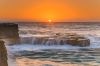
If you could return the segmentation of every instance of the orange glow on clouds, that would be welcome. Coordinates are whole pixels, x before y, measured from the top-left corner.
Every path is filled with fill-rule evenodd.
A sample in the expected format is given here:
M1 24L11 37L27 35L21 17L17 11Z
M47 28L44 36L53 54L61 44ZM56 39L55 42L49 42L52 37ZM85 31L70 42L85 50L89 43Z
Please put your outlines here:
M0 0L0 17L1 21L3 19L7 20L5 19L18 20L31 20L35 21L33 20L40 21L48 21L50 19L54 21L66 21L70 20L68 21L81 20L100 20L100 0Z

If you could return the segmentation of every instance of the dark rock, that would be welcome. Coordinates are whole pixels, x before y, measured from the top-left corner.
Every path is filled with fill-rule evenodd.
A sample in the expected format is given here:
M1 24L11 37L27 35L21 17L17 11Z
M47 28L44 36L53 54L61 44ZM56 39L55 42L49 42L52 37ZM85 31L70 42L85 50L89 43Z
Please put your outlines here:
M64 45L64 40L60 40L60 44L63 45Z
M4 44L4 41L0 40L0 66L8 66L7 59L8 61L7 56L7 52L6 48Z
M18 32L19 32L18 28L18 24L10 23L0 23L0 39L1 39L7 43L7 44L11 44L18 43L20 39L19 40L19 36Z
M74 36L67 39L67 44L73 45L74 46L78 46L85 47L90 45L90 40L84 37L76 36Z
M72 38L68 38L70 39L67 39L67 44L73 45L73 46L77 45L77 40Z
M74 46L76 46L85 47L90 45L90 40L83 36L82 36L75 34L70 34L66 35L68 37L65 37L65 35L64 36L60 34L55 34L58 36L53 35L55 36L43 37L35 37L34 42L33 40L34 43L32 44L46 45L63 45L68 44ZM31 37L30 41L32 39ZM26 40L25 39L25 41L26 41ZM29 40L28 39L28 41L29 41Z
M90 40L88 39L78 39L77 41L79 46L83 47L91 45L90 44Z

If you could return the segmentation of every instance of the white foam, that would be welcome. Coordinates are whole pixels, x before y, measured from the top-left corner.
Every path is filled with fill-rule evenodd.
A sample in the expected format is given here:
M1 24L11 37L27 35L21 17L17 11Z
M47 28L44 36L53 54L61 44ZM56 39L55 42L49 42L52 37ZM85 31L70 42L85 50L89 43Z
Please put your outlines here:
M61 45L63 46L59 45L48 46L46 45L47 46L43 45L33 45L26 44L22 45L18 45L8 46L7 47L9 51L14 51L12 52L17 51L32 51L44 49L56 49L69 50L76 50L82 48L100 48L100 45L99 44L95 44L94 46L94 44L89 46L90 47L79 47L67 45Z

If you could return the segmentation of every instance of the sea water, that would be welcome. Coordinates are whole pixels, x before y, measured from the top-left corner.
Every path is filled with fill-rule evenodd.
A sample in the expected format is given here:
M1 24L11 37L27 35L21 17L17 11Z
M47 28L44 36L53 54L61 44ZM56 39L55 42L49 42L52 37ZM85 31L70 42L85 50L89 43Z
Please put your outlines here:
M21 41L21 44L18 44L7 46L9 58L8 63L9 61L9 66L100 66L100 23L82 23L77 22L75 23L64 23L60 22L62 23L54 23L50 24L44 23L18 23L19 25L19 33ZM63 35L66 33L73 34L73 33L81 35L91 40L90 44L91 42L90 46L84 47L73 46L65 44L66 45L61 45L59 44L55 45L51 42L50 41L50 45L46 43L45 45L43 42L44 41L43 39L41 44L38 44L34 43L36 40L37 39L33 37L46 37L51 36L57 33L58 33L59 33ZM59 41L58 39L57 41Z

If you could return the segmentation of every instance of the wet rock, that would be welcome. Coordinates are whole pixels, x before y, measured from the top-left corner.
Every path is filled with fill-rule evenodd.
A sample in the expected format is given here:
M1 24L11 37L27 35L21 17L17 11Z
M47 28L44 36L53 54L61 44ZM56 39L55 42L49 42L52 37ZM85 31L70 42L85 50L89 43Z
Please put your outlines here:
M69 34L70 33L66 34L68 33L64 34L57 33L56 35L44 36L27 36L22 38L22 40L23 42L21 43L30 43L28 44L32 43L30 44L41 45L63 45L68 44L74 46L78 46L85 47L90 45L90 40L86 38L83 36L81 36L77 34L73 33Z
M64 42L64 40L60 40L60 44L62 45L66 44Z
M19 41L19 36L18 32L19 32L18 28L18 24L10 23L0 23L0 39L1 39L7 43L5 44L12 44L20 42Z
M77 40L72 38L65 40L68 42L66 43L74 46L78 45L77 44Z
M90 40L88 39L78 39L77 41L79 46L83 47L88 46L90 46Z
M6 48L4 44L4 41L0 40L0 66L8 66L7 59L8 61L7 56L7 52Z
M74 36L67 39L67 44L69 44L75 46L79 46L83 47L90 46L90 40L84 37Z

